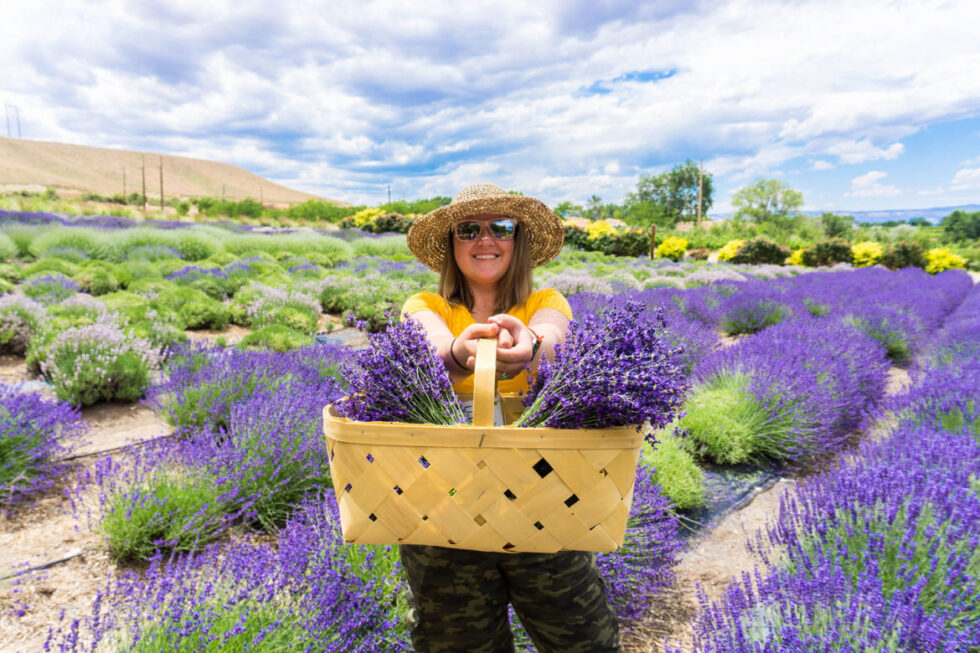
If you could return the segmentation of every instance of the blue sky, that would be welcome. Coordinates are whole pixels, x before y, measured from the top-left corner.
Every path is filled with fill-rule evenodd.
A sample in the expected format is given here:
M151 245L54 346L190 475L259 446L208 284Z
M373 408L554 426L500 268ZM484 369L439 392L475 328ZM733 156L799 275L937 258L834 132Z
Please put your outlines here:
M380 203L390 183L393 199L451 195L466 184L485 180L556 203L567 200L583 203L591 194L618 204L644 174L658 173L691 158L715 175L715 212L727 212L734 191L760 177L777 177L803 192L807 210L861 210L930 207L980 202L980 21L980 1L767 1L763 0L630 2L618 0L530 2L425 3L288 0L268 2L34 0L6 5L0 27L0 100L19 109L23 138L170 153L234 163L290 187L354 203Z

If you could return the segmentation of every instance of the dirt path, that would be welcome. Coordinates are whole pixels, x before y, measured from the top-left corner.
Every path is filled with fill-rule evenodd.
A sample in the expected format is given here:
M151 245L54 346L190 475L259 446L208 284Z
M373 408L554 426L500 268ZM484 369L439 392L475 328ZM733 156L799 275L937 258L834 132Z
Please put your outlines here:
M624 649L630 653L665 652L665 642L684 651L693 650L693 619L699 607L697 596L699 587L711 601L718 600L727 586L745 573L750 573L762 560L747 549L746 544L755 540L759 533L777 519L781 497L795 489L799 481L795 478L782 478L772 486L756 494L748 505L726 516L714 526L710 527L681 554L679 563L674 569L675 583L661 593L645 619L624 637ZM891 368L885 395L893 395L904 391L912 383L908 373L904 369Z

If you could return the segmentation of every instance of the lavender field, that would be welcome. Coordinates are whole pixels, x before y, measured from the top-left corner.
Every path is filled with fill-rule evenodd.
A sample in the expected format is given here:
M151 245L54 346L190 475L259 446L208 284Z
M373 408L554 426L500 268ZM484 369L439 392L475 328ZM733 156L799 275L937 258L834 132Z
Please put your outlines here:
M368 341L363 332L382 333L406 297L436 284L436 275L411 260L403 236L309 230L262 233L237 225L144 224L106 216L69 221L50 214L8 213L0 229L0 651L409 651L403 582L395 546L347 546L342 541L320 417L322 408L349 393L342 373ZM980 290L967 272L903 269L720 264L567 251L536 273L536 283L565 293L578 320L597 319L607 310L636 311L637 329L665 321L671 361L684 376L677 419L647 430L651 444L642 453L625 545L597 560L620 619L623 649L633 651L972 651L980 645ZM533 651L515 618L518 641Z

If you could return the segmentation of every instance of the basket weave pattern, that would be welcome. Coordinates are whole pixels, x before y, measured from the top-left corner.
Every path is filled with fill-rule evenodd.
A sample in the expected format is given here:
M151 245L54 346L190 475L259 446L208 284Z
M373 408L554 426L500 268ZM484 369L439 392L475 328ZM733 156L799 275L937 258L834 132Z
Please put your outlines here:
M415 544L501 552L555 552L561 550L613 551L621 544L625 533L642 436L635 427L572 430L483 426L443 426L353 422L336 416L328 405L323 414L331 469L345 541L363 544Z

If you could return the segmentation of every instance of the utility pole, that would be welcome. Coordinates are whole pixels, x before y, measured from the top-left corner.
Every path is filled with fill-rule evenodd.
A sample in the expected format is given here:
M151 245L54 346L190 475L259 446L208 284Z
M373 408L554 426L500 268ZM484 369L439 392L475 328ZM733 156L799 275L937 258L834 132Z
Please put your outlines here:
M222 200L223 202L226 201L226 186L224 183L222 186Z
M699 188L697 214L697 221L696 225L698 229L701 226L702 212L703 174L703 159L699 163Z
M262 186L260 184L260 204L264 206L264 191Z
M161 214L164 210L164 192L163 177L162 158L161 154L159 161L160 190L160 204Z
M145 215L147 202L146 193L146 188L145 165L145 155L143 155L142 158L141 172L142 180L142 197L143 211Z
M123 168L123 194L124 204L126 200L126 169L124 165Z
M4 109L5 107L5 114L7 133L8 138L11 137L9 110L10 105L5 104Z
M19 108L18 106L14 106L16 118L18 138L22 138L21 132L21 128L19 116Z
M391 203L391 199L390 184L388 184L387 187L387 199L389 205Z

